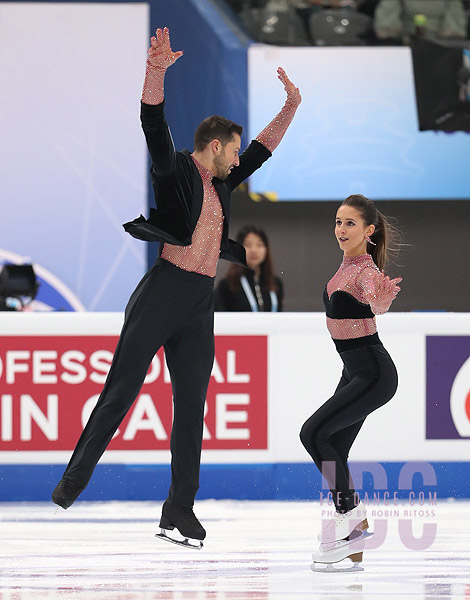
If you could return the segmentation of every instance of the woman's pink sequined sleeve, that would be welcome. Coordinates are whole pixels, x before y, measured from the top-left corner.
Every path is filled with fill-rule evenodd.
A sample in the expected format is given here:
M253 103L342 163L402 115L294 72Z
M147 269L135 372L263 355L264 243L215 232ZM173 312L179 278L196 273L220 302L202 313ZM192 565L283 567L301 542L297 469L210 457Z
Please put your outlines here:
M288 97L282 109L276 116L262 131L255 139L264 146L271 152L273 152L282 139L287 129L292 121L299 103L293 98Z
M371 269L365 269L361 274L359 283L362 288L364 298L369 304L374 314L379 315L386 313L396 296L396 292L381 292L379 297L377 294L377 286L384 277L382 272Z
M164 101L164 80L166 69L163 69L151 66L147 60L146 71L142 95L142 102L149 105L157 105Z

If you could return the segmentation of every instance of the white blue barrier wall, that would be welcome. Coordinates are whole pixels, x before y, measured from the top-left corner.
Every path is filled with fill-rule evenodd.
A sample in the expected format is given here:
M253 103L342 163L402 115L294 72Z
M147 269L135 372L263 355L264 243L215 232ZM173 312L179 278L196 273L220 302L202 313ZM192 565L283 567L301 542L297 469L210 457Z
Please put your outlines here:
M303 421L333 393L342 365L325 328L324 315L315 313L251 314L216 314L216 356L207 401L199 498L319 499L323 481L299 441L298 434ZM397 394L391 402L368 417L350 454L356 487L364 494L388 497L424 494L441 497L470 497L469 455L470 445L470 314L393 313L377 318L381 337L396 363L400 381ZM121 313L72 313L34 314L0 313L0 501L48 499L70 456L75 443L103 385L122 322ZM161 351L154 359L142 391L98 465L82 499L165 499L169 483L169 438L171 427L171 387Z

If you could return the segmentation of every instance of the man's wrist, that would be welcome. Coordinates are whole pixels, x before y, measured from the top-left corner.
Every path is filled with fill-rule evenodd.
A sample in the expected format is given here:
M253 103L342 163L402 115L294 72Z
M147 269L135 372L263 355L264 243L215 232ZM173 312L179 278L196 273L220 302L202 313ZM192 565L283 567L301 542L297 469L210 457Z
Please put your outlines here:
M296 108L300 105L301 101L296 95L288 95L286 99L286 105L290 107Z
M164 93L164 79L166 70L148 66L146 70L145 80L142 95L142 100L144 103L154 105L159 104L163 101Z
M152 72L159 73L164 75L165 74L168 67L169 66L163 65L153 65L147 58L146 67L146 71L148 72Z

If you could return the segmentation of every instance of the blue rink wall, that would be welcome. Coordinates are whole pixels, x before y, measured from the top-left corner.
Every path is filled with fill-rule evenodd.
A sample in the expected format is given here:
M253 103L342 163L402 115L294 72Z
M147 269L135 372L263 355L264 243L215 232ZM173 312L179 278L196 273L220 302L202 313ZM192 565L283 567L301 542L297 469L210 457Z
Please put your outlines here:
M281 500L318 500L329 491L322 487L322 480L315 467L307 463L279 463L275 464L201 465L200 489L196 499ZM362 497L366 495L372 503L374 496L381 506L397 498L418 504L427 504L435 498L470 498L470 462L435 462L425 463L429 472L434 471L436 484L426 485L418 472L413 476L411 488L399 485L399 479L405 465L411 463L390 462L381 464L387 475L387 489L379 489L374 484L372 476L365 474L362 489L357 489ZM97 466L91 481L80 497L81 500L94 501L122 500L133 501L165 500L170 480L170 465L146 465L106 464ZM65 465L19 465L0 465L0 501L49 501L53 489L64 471Z
M286 500L319 500L323 489L320 475L299 440L300 425L332 394L341 371L341 362L325 331L323 314L317 313L217 313L215 323L215 361L207 396L199 498ZM393 399L367 417L351 451L350 473L357 491L384 498L395 493L402 498L421 494L445 498L470 498L470 313L420 314L392 313L379 317L381 338L394 360L399 374L399 387ZM0 501L47 501L61 475L104 382L110 353L123 320L120 313L13 314L0 312ZM156 356L141 392L97 466L89 485L81 497L85 500L163 500L170 485L169 451L171 423L171 384L160 357Z

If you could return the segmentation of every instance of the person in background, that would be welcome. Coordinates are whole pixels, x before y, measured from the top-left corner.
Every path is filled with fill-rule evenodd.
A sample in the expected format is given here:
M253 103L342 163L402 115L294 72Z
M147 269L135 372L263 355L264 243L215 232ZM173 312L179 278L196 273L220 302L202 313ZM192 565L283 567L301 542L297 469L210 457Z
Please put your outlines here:
M458 39L465 39L467 32L467 17L462 0L380 0L375 10L374 19L374 28L376 37L383 42L396 43L408 43L409 37L416 34L433 40Z
M283 303L283 286L281 280L275 276L267 234L261 229L255 226L246 226L238 234L237 241L245 247L248 270L235 264L231 265L224 279L220 281L215 292L215 311L222 311L281 312Z

